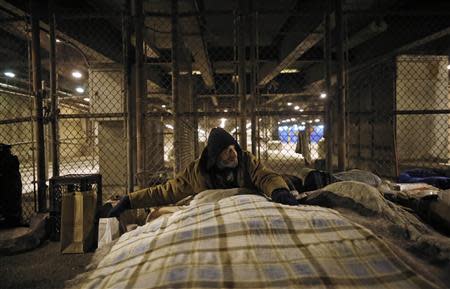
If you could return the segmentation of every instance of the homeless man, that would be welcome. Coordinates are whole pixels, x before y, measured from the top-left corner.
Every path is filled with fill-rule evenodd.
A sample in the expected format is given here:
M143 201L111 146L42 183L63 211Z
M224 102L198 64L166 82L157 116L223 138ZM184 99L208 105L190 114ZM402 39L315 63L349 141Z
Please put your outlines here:
M110 212L109 217L118 217L125 209L152 207L174 204L188 196L195 195L204 190L215 189L246 188L272 198L273 201L289 205L296 205L298 200L290 193L289 188L281 176L268 169L250 153L242 150L235 139L224 129L218 127L211 130L206 146L202 153L200 158L190 163L186 169L175 177L162 184L136 191L124 196L116 206Z

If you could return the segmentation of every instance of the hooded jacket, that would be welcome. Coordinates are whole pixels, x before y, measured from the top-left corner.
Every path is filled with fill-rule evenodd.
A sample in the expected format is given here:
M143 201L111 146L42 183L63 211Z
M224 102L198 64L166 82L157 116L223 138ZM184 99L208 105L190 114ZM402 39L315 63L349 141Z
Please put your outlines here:
M211 131L207 146L202 152L201 157L188 165L181 173L177 174L175 178L169 180L163 184L136 191L129 194L132 209L137 208L161 206L173 204L189 196L192 196L202 191L210 189L220 189L216 184L214 180L215 168L215 161L222 150L231 144L235 145L238 156L238 166L234 169L237 180L238 188L246 188L260 193L270 198L274 190L279 189L289 189L282 177L266 167L250 153L242 150L234 138L227 132L220 128L216 128Z

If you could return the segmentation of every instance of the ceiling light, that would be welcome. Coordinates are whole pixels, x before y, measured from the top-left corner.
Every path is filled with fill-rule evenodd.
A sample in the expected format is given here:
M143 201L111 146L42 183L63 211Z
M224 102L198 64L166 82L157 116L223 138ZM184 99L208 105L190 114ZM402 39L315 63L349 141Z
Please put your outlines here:
M292 105L292 102L288 102L287 105L290 106Z
M169 124L165 124L165 128L166 127L173 130L175 128L173 126Z
M193 70L192 73L192 75L201 75L201 71L197 70Z
M295 73L299 72L299 70L294 68L295 69L284 69L279 73L286 74L291 73Z
M295 110L299 110L301 108L299 106L295 106L294 108Z
M77 72L76 70L72 72L72 76L75 78L79 79L83 76L82 75L78 70Z
M320 94L320 98L324 99L325 97L326 99L327 94L323 92Z
M84 91L84 88L80 87L76 87L75 91L76 89L76 92L80 93L84 93L85 89Z
M312 123L314 121L310 120L309 119L308 123Z
M305 122L301 122L302 126L303 125L307 124Z
M15 73L14 73L10 71L6 71L5 73L4 71L4 75L8 77L13 78L15 77Z
M59 39L56 39L57 44L58 43L63 42Z
M315 119L314 122L318 123L319 121L320 123L320 119Z
M450 70L450 63L448 66L447 64L447 69Z
M303 112L304 112L304 109L301 109L298 111Z
M224 112L228 112L228 109L224 109Z
M166 108L166 105L162 104L164 105L161 105L162 108Z
M83 100L89 102L90 100L90 98L83 98Z

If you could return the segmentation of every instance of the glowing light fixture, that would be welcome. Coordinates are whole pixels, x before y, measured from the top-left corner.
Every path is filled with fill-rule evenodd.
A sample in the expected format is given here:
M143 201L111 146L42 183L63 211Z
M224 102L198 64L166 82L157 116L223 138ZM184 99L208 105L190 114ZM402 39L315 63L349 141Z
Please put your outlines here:
M81 94L82 92L83 94L85 90L83 89L85 88L80 87L76 87L75 91L76 89L76 93L77 92Z
M320 119L315 119L314 122L318 123L319 121L320 123Z
M283 69L280 73L284 74L295 73L299 72L299 70L294 68L295 69Z
M14 73L10 71L6 71L5 73L4 71L4 75L8 77L13 78L15 77L15 73Z
M323 92L320 94L320 98L323 99L327 97L327 94Z
M161 105L162 108L166 108L166 105L162 104L164 105Z
M169 124L165 124L165 128L166 127L173 130L175 128L173 126Z
M292 106L292 102L288 102L287 104L288 106Z
M295 106L294 108L295 110L299 110L301 108L299 106Z
M82 76L81 72L75 70L75 71L72 72L72 76L77 79L80 79Z
M83 100L89 102L90 100L90 98L83 98Z

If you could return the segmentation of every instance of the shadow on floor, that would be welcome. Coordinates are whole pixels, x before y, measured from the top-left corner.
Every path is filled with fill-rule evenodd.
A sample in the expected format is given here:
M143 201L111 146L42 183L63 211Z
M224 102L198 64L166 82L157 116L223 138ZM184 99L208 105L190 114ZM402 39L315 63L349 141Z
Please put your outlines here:
M76 254L60 254L60 242L54 242L46 241L34 250L10 256L0 256L0 288L5 289L32 288L37 289L64 288L64 282L73 278L80 273L85 272L85 268L89 263L94 253Z

